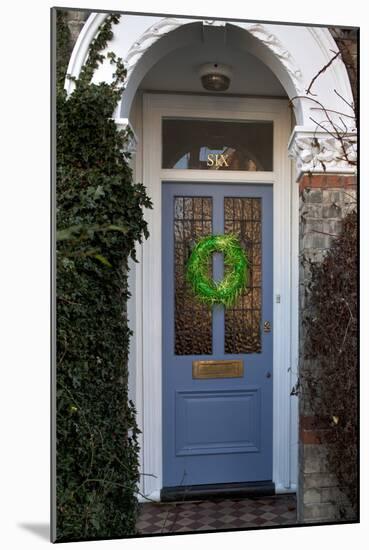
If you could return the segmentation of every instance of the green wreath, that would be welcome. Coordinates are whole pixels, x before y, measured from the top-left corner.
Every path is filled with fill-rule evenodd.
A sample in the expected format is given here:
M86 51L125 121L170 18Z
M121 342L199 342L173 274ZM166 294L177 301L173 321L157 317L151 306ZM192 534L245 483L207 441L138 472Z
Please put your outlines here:
M249 273L249 262L245 253L237 237L231 233L224 235L215 235L206 237L199 240L192 251L187 264L186 277L194 292L199 299L205 303L211 305L217 303L223 304L226 306L233 306L241 292L245 289L248 283ZM222 281L216 282L209 278L208 273L209 263L211 256L214 252L220 252L224 254L225 275Z

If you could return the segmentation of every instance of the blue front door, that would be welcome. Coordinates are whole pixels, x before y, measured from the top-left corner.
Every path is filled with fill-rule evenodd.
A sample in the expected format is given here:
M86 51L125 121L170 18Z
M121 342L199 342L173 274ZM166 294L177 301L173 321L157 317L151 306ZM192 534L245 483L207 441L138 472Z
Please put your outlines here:
M170 487L211 484L268 481L272 480L273 339L270 327L273 316L273 212L272 187L267 185L182 183L164 182L163 188L162 244L163 346L163 486ZM250 276L247 288L232 307L204 305L193 293L185 277L186 263L195 243L204 235L235 233L245 250L250 264ZM213 256L212 277L219 281L223 275L223 256L215 252ZM196 368L198 361L202 361L203 377ZM225 361L235 360L237 368L230 367Z

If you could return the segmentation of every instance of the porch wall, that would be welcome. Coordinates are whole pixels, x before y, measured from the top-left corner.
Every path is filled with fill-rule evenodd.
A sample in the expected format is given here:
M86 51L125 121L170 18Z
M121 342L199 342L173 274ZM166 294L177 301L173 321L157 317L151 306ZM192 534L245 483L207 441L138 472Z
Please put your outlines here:
M356 179L352 176L324 175L304 176L300 182L300 235L299 252L300 256L299 329L300 346L299 353L299 370L302 387L299 402L299 448L298 521L306 523L331 521L354 518L351 507L346 497L338 488L337 478L329 471L327 460L327 429L318 419L310 408L308 400L304 399L304 377L310 369L319 368L319 364L304 359L304 345L306 333L305 319L309 310L309 294L308 285L311 274L304 257L314 262L321 262L334 241L334 236L341 232L342 220L348 212L356 207Z

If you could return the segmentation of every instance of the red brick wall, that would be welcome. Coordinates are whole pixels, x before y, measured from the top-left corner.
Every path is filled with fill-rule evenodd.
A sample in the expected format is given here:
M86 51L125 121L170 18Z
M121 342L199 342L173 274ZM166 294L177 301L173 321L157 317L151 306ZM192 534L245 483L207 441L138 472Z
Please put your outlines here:
M355 189L356 187L356 175L323 174L319 174L309 175L305 174L299 181L299 186L300 192L306 189Z

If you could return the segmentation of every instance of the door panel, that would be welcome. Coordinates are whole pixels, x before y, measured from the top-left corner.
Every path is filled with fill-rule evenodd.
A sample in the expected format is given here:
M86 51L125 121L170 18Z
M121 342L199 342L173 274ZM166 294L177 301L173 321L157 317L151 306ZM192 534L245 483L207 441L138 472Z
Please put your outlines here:
M272 480L272 397L273 377L272 333L264 333L262 329L264 320L272 320L273 273L272 242L272 187L267 185L173 183L165 182L163 186L162 249L163 319L163 478L165 487ZM250 261L250 276L248 286L232 308L204 305L194 296L185 279L186 262L196 241L204 235L236 233ZM193 378L192 361L221 360L243 360L243 375L235 378ZM223 277L223 256L215 253L208 271L216 281Z
M244 390L223 390L204 392L195 391L191 392L177 392L176 397L176 455L192 455L260 451L259 435L260 429L260 388L253 389L249 388ZM244 422L233 422L237 418L242 418ZM228 428L233 423L233 430Z

